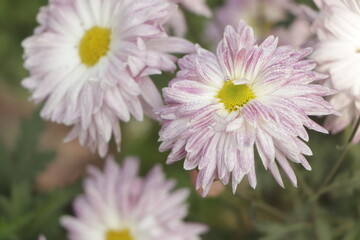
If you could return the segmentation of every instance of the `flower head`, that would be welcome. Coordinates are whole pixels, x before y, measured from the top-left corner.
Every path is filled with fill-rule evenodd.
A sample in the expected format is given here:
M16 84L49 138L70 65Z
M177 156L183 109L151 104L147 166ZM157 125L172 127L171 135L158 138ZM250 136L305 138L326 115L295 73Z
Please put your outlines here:
M41 115L46 119L68 125L76 125L69 139L79 137L83 145L87 145L93 150L97 149L101 156L105 156L110 138L113 134L119 147L120 141L120 132L118 121L129 121L131 114L137 119L142 121L144 109L162 106L161 97L148 75L158 74L162 71L171 71L176 69L175 62L176 58L167 53L172 52L190 52L194 49L193 45L185 40L169 37L164 31L163 26L169 19L176 8L175 4L160 0L110 0L106 1L96 0L52 0L47 7L43 7L38 16L39 27L35 30L35 34L24 41L23 45L25 50L25 67L30 71L30 76L23 81L23 85L32 92L32 98L36 103L45 102Z
M278 40L271 36L258 46L255 42L253 30L242 21L236 30L228 26L225 31L223 40L218 44L217 55L198 47L197 53L186 56L179 61L181 70L163 91L165 97L166 105L160 108L159 112L164 122L160 133L161 151L171 150L166 163L172 163L185 157L184 168L188 170L198 168L199 172L197 187L203 187L205 196L215 178L227 185L231 178L234 191L244 176L248 177L251 186L255 188L256 184L254 157L254 147L255 145L265 168L269 170L282 187L283 183L279 172L278 165L283 169L293 185L297 184L295 175L287 159L301 164L307 169L311 168L304 155L312 155L311 149L300 139L309 140L305 127L327 134L325 129L310 119L308 115L318 116L332 114L334 108L321 97L334 93L329 88L311 83L327 77L311 70L315 67L314 61L303 59L311 53L311 49L296 50L288 46L277 47Z
M330 74L331 83L337 90L349 90L353 96L360 96L360 69L356 67L360 64L360 40L359 42L360 30L356 23L360 22L360 2L352 0L341 0L339 1L324 1L317 20L314 27L318 37L319 42L315 51L314 50L313 58L318 62L320 70Z
M141 178L137 174L139 166L137 159L131 158L127 158L124 162L123 166L119 167L112 158L107 158L103 172L96 168L90 166L89 171L90 176L84 181L84 194L80 196L75 200L74 205L75 216L66 216L61 218L61 222L64 227L68 231L70 240L119 240L158 240L162 239L177 240L196 240L201 238L198 235L206 231L206 227L201 224L184 222L183 219L187 213L187 207L184 202L189 193L186 189L171 191L176 183L171 180L166 180L163 172L160 166L154 167L145 178Z
M339 132L349 125L356 121L360 114L360 69L356 66L360 66L360 30L357 23L360 22L360 2L353 0L333 0L329 1L319 0L317 3L320 10L313 27L318 37L318 43L312 57L316 60L319 66L319 70L330 75L330 84L334 89L340 90L338 94L332 97L331 101L336 109L343 113L342 116L333 116L327 119L326 123L326 127L334 133ZM359 129L353 140L354 144L360 140L360 131Z

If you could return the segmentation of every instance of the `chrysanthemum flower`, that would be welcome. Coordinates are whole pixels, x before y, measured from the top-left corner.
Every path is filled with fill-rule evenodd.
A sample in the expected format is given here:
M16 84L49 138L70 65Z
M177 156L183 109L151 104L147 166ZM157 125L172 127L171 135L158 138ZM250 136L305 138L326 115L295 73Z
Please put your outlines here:
M317 33L318 43L312 57L316 60L319 66L319 70L330 75L330 84L340 92L330 100L335 108L344 114L338 117L330 117L326 122L326 127L334 133L337 133L356 121L360 114L360 70L358 66L360 66L360 28L357 26L360 21L360 2L355 0L338 0L324 1L316 1L320 9L316 20L314 24L314 29ZM359 129L353 141L355 143L360 140L360 131Z
M84 181L84 194L80 196L75 200L74 205L75 216L66 216L61 218L61 222L67 231L70 240L161 240L165 239L172 240L195 240L200 239L199 234L205 233L206 229L204 225L196 223L187 223L182 220L187 215L187 206L184 202L190 193L187 189L172 191L175 185L174 180L166 180L163 172L160 166L154 167L145 178L141 178L137 174L139 166L137 159L131 158L126 159L121 169L112 158L107 158L103 172L96 168L90 166L89 171L90 176Z
M159 0L110 0L106 1L96 0L52 0L47 7L42 8L38 16L39 27L35 30L35 34L24 41L23 45L25 49L25 67L30 71L30 76L22 84L32 92L32 98L36 103L45 102L41 115L46 119L68 125L76 125L70 137L79 137L83 145L87 145L93 150L97 149L102 157L106 154L108 143L113 133L118 145L120 144L120 132L118 121L129 121L131 114L137 119L142 121L144 108L148 109L162 105L161 96L148 75L174 70L176 58L167 52L190 52L194 50L193 44L181 39L169 37L164 31L163 26L169 19L176 9L176 5L167 1Z
M278 40L271 36L258 46L255 42L253 30L242 21L236 30L229 26L225 29L224 37L217 49L217 56L199 47L196 54L188 55L179 61L181 70L163 91L166 105L158 110L164 120L160 135L161 151L171 150L166 163L172 163L185 157L184 168L188 170L198 168L197 188L202 187L205 196L213 181L218 178L226 185L232 179L233 192L246 174L251 186L255 189L256 181L254 158L254 147L255 145L265 168L269 170L279 184L283 186L278 164L283 169L293 185L297 186L297 179L287 159L302 164L307 170L312 169L303 155L312 155L311 149L301 140L309 140L305 127L327 134L325 129L310 119L308 115L327 115L333 113L332 106L321 97L334 93L329 88L311 83L327 77L311 70L316 66L312 60L303 60L311 53L312 49L296 50L288 46L277 47Z
M357 120L360 116L360 101L356 101L349 93L348 91L341 91L336 94L330 98L330 102L334 107L337 110L342 114L338 115L328 116L325 123L325 128L332 132L334 134L338 133L343 130L350 125L354 125ZM358 143L360 140L360 129L357 129L357 131L352 139L352 143Z
M355 96L360 96L360 69L357 67L360 63L360 44L359 40L360 34L360 30L357 24L360 22L360 2L353 0L340 0L338 1L323 1L322 7L319 13L319 16L315 24L315 28L319 42L315 51L314 50L313 58L318 62L320 70L329 73L332 84L336 89L343 90L349 90Z
M304 47L304 46L308 47L310 46L311 47L313 43L312 40L313 35L311 31L311 24L305 17L299 16L286 28L285 27L281 27L274 29L273 34L282 39L282 43L285 44L290 45L295 48L299 49Z
M206 3L206 0L169 0L172 2L177 3L185 9L194 13L208 18L212 16L212 13ZM179 8L178 10L170 20L169 23L176 36L180 36L181 37L185 36L185 35L187 31L187 25L185 17L183 13Z

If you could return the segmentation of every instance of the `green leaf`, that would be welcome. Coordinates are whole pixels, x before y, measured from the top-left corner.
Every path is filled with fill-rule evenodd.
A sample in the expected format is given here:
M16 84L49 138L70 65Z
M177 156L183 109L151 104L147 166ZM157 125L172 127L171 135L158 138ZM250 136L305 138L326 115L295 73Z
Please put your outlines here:
M30 224L26 228L27 231L35 234L44 231L44 226L50 223L58 224L59 218L63 213L62 212L64 206L68 206L73 198L79 191L79 187L80 186L76 185L69 188L61 189L54 191L45 197L38 201L37 201L36 205L33 210L33 218Z
M319 240L329 240L333 239L332 236L331 231L331 227L327 219L324 217L318 215L316 218L315 225L315 231L318 233L316 234L319 238Z
M6 190L11 183L10 180L11 177L9 169L11 169L10 159L8 153L3 142L0 142L0 195L5 193Z
M360 231L359 224L355 225L355 227L348 231L343 239L344 240L356 240L360 239Z
M11 196L11 208L10 217L14 217L21 216L26 210L30 208L31 205L29 200L31 200L31 187L30 183L25 182L23 183L14 185L12 188Z
M38 142L43 129L43 123L39 116L39 112L35 111L30 119L22 121L19 135L15 144L14 149L10 155L5 147L5 145L0 142L0 194L8 194L11 190L9 187L14 184L25 182L32 182L34 178L37 174L45 169L47 163L54 159L54 153L50 152L39 152L37 148Z
M39 112L35 111L30 119L22 121L20 132L13 151L8 151L5 145L0 142L0 237L1 240L6 239L12 240L35 239L41 233L54 233L49 236L61 236L62 231L58 222L60 216L64 214L64 209L69 206L70 201L79 190L74 186L54 191L50 193L39 193L34 190L34 180L38 173L44 170L48 162L54 159L55 153L47 151L39 151L37 146L43 129L43 123L39 116Z
M29 161L36 160L32 158L37 149L37 145L40 137L40 133L42 132L43 128L43 122L39 116L39 112L35 111L30 119L21 122L21 130L16 142L15 148L14 148L12 156L12 161L16 163L17 168L21 169L29 166Z
M314 195L313 198L318 197L319 194L323 194L329 192L342 196L346 193L351 193L352 191L360 186L360 172L355 173L354 175L348 173L350 172L345 172L345 173L338 176L334 181L334 182L329 185L324 187L319 191L318 195Z
M14 175L14 180L15 182L19 182L28 181L34 178L37 174L45 169L47 165L51 160L55 158L55 153L53 152L43 152L39 153L34 153L32 159L21 165L17 166L17 173L15 177Z
M266 235L258 239L261 240L281 240L298 239L295 237L300 235L298 234L304 234L305 230L309 229L309 224L301 222L297 223L293 223L285 225L286 224L282 224L275 222L267 222L265 223L257 224L257 229L264 233Z
M0 214L1 218L0 219L10 218L8 217L11 216L11 203L8 199L3 196L0 195Z
M27 183L21 183L23 184L18 184L11 187L11 192L9 196L8 197L2 196L0 196L0 213L2 213L2 218L5 219L10 220L19 216L22 216L25 210L29 208L30 198L31 200L30 185Z
M22 230L21 229L25 226L30 223L31 218L31 214L23 214L23 215L13 219L11 221L7 221L0 219L0 239L18 239L20 240L20 238L18 237ZM24 238L26 237L22 238L22 239L26 239Z

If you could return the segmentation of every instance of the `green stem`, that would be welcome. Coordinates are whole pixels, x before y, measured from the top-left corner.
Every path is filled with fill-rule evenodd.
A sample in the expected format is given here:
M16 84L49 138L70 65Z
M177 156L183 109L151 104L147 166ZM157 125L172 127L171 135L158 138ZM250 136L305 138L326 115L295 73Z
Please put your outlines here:
M335 183L329 184L331 185L324 186L320 189L312 196L311 195L310 201L313 201L317 199L317 198L325 193L330 192L336 189L338 189L342 187L345 187L350 185L354 185L358 186L360 182L360 176L358 177L354 177L354 178L347 181L338 181Z
M343 149L339 157L336 161L331 170L327 176L324 181L321 185L318 192L320 192L323 187L325 186L332 180L336 173L338 169L344 160L347 153L348 152L351 145L351 143L360 125L360 117L359 117L346 144Z
M273 216L282 221L284 221L287 217L286 215L276 208L264 202L260 202L252 199L237 191L236 194L239 197L247 202L251 205L258 209L263 211Z
M309 186L305 180L302 175L299 174L297 177L298 179L299 186L301 186L303 191L304 191L305 194L309 197L313 196L314 192L312 188Z
M284 221L286 219L286 215L279 211L278 209L271 206L265 203L259 202L253 202L253 206L270 214L274 216L282 221Z
M317 222L318 208L318 204L317 202L313 202L312 205L311 218L313 229L314 239L318 240L319 239L320 239L318 226Z

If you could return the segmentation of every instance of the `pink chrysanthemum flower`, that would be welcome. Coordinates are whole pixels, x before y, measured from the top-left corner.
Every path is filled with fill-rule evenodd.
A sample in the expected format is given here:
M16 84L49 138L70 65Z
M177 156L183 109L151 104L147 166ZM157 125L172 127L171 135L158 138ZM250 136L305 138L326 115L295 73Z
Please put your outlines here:
M185 53L194 51L194 45L183 39L169 37L164 31L163 26L173 14L176 8L176 4L161 0L51 0L47 7L42 8L38 16L39 27L35 30L35 34L24 41L23 45L25 50L25 67L30 71L30 76L23 81L23 85L32 92L32 98L36 103L45 102L41 114L43 118L68 125L76 125L68 139L79 137L82 144L88 146L93 150L97 149L101 156L105 156L110 138L114 135L118 147L121 139L118 120L129 121L131 114L137 119L142 121L144 108L149 109L162 105L161 96L148 75L158 74L162 71L171 71L176 69L176 58L168 53L173 52Z
M330 102L334 107L336 109L342 114L340 115L335 115L327 117L325 124L325 128L335 134L340 132L350 125L354 125L357 120L360 116L360 101L354 100L354 98L350 95L348 91L341 91L331 97ZM357 129L357 131L352 139L352 143L358 143L360 140L360 129Z
M163 91L166 105L158 110L164 121L160 134L161 145L160 151L172 150L166 163L172 163L185 157L184 168L188 170L198 168L197 188L202 187L205 196L213 181L218 178L226 185L232 179L233 192L246 174L251 186L255 189L256 181L254 158L254 147L255 145L265 168L269 170L279 184L283 186L278 166L279 164L295 187L298 181L287 159L302 164L307 170L312 169L303 155L312 155L311 149L302 141L309 138L305 127L327 134L325 129L310 119L308 115L327 115L333 113L332 106L321 97L334 93L329 88L311 83L327 77L311 70L316 66L312 60L304 60L311 52L310 48L298 51L288 46L277 47L278 40L272 36L267 38L262 44L256 46L253 30L242 21L236 30L229 26L225 30L224 37L217 49L217 56L201 48L197 48L197 53L186 56L179 61L181 70Z
M61 223L68 232L69 240L162 240L166 239L171 240L196 240L200 239L199 234L205 233L206 229L204 225L196 223L186 223L183 220L187 213L187 206L184 202L190 193L187 189L172 191L175 185L175 181L171 180L166 180L160 165L152 169L145 178L141 178L137 174L139 166L137 159L131 158L126 159L122 167L118 167L113 158L107 158L103 172L94 167L89 167L89 172L90 176L84 181L84 194L80 196L75 200L74 205L75 217L67 216L61 218Z
M318 43L312 57L318 62L319 70L330 75L330 85L340 92L332 98L331 101L336 109L343 113L342 116L328 118L325 126L334 133L341 131L349 125L354 123L360 114L360 70L358 66L360 66L360 29L358 25L360 22L360 2L356 0L319 0L317 3L320 10L314 25L314 29L318 37ZM360 128L354 138L352 143L356 143L360 141Z

